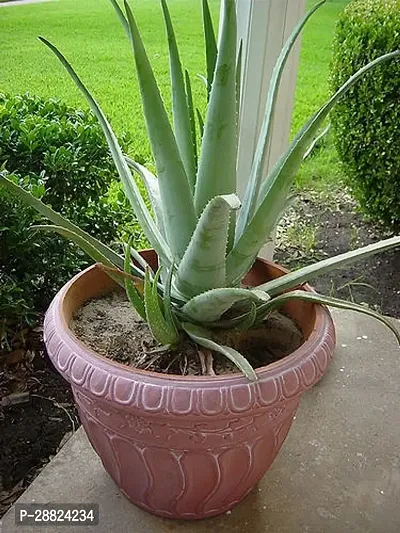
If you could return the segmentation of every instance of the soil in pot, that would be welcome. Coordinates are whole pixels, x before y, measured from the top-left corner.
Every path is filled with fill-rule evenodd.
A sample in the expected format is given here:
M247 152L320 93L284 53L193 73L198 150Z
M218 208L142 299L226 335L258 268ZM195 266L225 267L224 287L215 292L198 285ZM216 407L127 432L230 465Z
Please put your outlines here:
M124 292L119 290L87 302L76 312L70 326L76 337L99 354L113 360L136 368L155 372L179 375L215 375L239 372L237 367L222 355L200 348L187 338L183 339L178 349L174 352L160 350L160 346L154 339L147 324L135 312L128 301ZM215 337L220 343L233 347L245 356L255 369L277 361L296 350L304 341L302 332L290 318L278 312L274 312L268 320L261 326L248 331L215 332Z

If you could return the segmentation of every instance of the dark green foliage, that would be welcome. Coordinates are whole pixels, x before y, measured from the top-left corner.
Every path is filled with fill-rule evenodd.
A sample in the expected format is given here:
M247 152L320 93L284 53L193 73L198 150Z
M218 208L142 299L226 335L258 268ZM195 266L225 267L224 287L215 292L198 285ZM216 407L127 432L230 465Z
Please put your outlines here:
M100 231L106 241L115 236L115 223L105 207L104 197L116 173L104 136L95 118L90 112L77 110L56 99L44 100L36 96L27 95L10 97L0 94L0 166L5 165L7 171L25 178L25 184L40 179L45 188L44 201L63 214L79 222L86 231ZM127 144L126 139L122 139L122 144L126 150Z
M355 86L336 108L332 115L332 122L336 145L348 176L350 186L366 213L391 225L400 227L400 61L396 59L384 63L365 76ZM355 0L346 7L337 24L333 49L333 58L331 76L331 85L333 92L361 67L381 55L395 50L400 49L400 0Z
M100 127L90 112L74 110L56 99L45 100L29 95L10 97L0 94L0 168L4 167L12 178L64 215L105 242L111 243L119 237L124 225L133 226L132 216L124 199L115 198L111 201L108 192L116 177L116 172ZM0 193L0 329L0 340L5 348L9 339L3 328L15 329L33 321L48 305L58 288L77 272L91 262L80 250L68 241L54 234L43 234L28 229L32 224L44 222L34 210L18 201L2 187ZM127 142L122 138L122 144L126 150Z

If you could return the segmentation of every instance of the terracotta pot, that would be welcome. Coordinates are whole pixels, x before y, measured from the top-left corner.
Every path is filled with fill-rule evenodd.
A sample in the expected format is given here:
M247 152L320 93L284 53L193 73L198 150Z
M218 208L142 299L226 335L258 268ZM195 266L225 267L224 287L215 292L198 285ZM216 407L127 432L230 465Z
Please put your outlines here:
M136 505L155 514L168 518L198 519L220 514L233 507L247 495L271 465L280 449L291 426L302 393L314 385L323 375L332 356L335 343L335 334L332 320L327 308L300 301L289 303L285 309L299 324L306 340L300 348L278 362L257 370L258 382L250 383L241 373L215 377L188 377L160 374L138 370L113 362L97 354L79 341L67 326L74 311L86 301L112 289L113 283L107 275L94 266L77 275L59 291L47 313L44 327L45 341L50 358L57 369L71 384L82 423L93 447L100 457L106 469L124 494ZM245 282L251 286L286 273L280 266L258 259ZM149 259L155 261L155 255L150 253Z

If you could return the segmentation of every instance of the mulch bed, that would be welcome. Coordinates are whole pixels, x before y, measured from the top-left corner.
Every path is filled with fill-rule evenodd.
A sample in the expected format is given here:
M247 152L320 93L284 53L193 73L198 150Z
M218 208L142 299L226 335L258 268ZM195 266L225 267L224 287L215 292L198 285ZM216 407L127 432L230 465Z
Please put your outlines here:
M279 233L275 260L291 269L307 265L317 260L332 256L391 237L394 233L375 223L370 222L357 210L356 205L347 193L342 193L336 197L334 203L330 200L322 202L320 197L303 196L285 217L285 226L295 228L291 235L299 235L296 246L288 242L285 229ZM349 266L315 279L311 283L320 293L360 303L364 303L382 313L400 319L400 247L392 251L381 253L368 259L356 262ZM315 245L310 249L308 242L306 250L302 245L302 228L312 226L315 230Z
M40 328L36 331L25 332L15 344L14 351L7 355L0 353L0 482L0 517L2 516L80 425L73 402L72 394L66 382L54 370L45 352Z
M47 358L40 330L26 332L25 338L15 345L12 355L0 354L0 396L2 403L0 407L0 517L7 510L57 452L79 424L71 393L67 384L55 371ZM341 194L334 202L321 202L320 198L309 196L301 197L294 208L285 215L284 228L279 230L276 260L292 268L307 264L314 260L337 254L390 236L384 229L367 221L357 212L354 204L346 194ZM400 250L382 254L316 280L313 284L319 292L367 304L386 314L400 318ZM315 232L315 242L303 242L301 235L311 225ZM292 238L288 242L289 229ZM21 401L12 405L5 404ZM298 240L292 237L298 234Z

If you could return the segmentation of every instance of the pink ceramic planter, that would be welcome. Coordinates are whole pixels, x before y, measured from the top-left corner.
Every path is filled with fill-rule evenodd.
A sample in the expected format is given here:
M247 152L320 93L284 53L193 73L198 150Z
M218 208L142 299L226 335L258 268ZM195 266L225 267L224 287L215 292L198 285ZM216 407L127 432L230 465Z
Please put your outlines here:
M46 315L44 331L47 349L54 366L71 384L82 423L93 446L107 470L121 490L133 503L152 513L169 518L198 519L220 514L236 505L249 493L273 462L291 426L302 393L314 385L323 375L332 356L335 340L333 323L327 308L298 301L285 307L303 330L306 340L299 349L280 361L257 370L258 382L252 384L240 374L214 377L185 377L135 370L102 357L81 343L67 327L72 313L88 299L110 290L114 284L107 275L96 267L90 267L67 283L56 296ZM258 284L283 274L284 269L259 259L246 281L250 284Z

